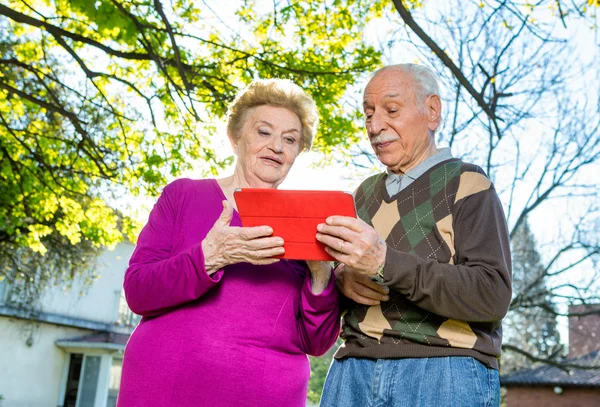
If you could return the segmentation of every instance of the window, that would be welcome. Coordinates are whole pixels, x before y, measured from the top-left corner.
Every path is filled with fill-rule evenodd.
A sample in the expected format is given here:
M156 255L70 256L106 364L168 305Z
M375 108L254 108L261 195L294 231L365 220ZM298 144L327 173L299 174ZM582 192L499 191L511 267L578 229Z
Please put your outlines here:
M78 392L81 369L83 362L83 354L71 354L70 357L69 369L68 373L66 386L65 397L63 404L63 407L76 407L77 397Z
M100 356L91 356L85 355L82 370L80 390L78 396L78 407L95 407L95 402L100 366Z
M78 354L71 354L65 397L63 407L94 407L100 366L100 356L93 356Z
M110 370L109 385L108 390L107 407L115 407L121 379L122 363L122 359L113 358Z
M122 359L113 357L107 354L101 355L93 355L74 353L70 355L64 398L61 407L115 407L120 384L122 365Z

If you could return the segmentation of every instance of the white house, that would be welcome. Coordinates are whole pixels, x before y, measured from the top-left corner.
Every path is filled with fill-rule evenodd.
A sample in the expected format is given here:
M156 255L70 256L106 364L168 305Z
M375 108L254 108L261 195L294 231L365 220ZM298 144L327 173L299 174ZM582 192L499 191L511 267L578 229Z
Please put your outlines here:
M98 259L99 279L80 296L82 284L75 284L71 290L65 292L60 287L48 289L41 300L41 312L35 320L28 319L23 311L6 305L6 299L11 287L0 281L0 407L102 407L115 406L120 379L123 350L130 333L137 322L137 317L129 311L123 297L122 286L124 273L134 246L130 243L122 243L112 251L105 251Z

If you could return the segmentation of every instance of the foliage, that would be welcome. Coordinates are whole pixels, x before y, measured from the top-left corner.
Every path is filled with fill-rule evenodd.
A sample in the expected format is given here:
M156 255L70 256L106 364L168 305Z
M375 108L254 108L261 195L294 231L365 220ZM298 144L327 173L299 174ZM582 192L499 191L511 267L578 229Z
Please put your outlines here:
M313 403L318 404L320 400L322 391L333 356L342 343L342 339L338 339L335 344L325 355L318 357L310 357L311 373L308 392L308 400Z
M11 284L9 294L6 299L9 304L26 312L27 316L34 317L39 310L38 305L44 291L49 285L59 285L65 290L70 289L74 279L79 276L85 287L97 278L95 260L100 253L101 249L94 246L90 241L85 240L75 245L71 244L66 238L54 233L43 238L42 242L48 249L46 253L42 254L26 248L16 248L8 244L0 244L0 270Z
M312 1L283 5L261 14L253 2L245 2L236 13L239 22L236 30L211 25L214 18L189 0L180 0L164 4L159 0L2 0L0 6L0 251L4 254L0 277L7 277L14 286L21 284L43 286L70 278L78 265L81 269L88 264L73 258L43 272L33 267L43 260L60 259L60 253L70 253L74 244L88 259L101 247L111 247L125 237L134 240L139 225L113 209L110 204L128 193L156 195L167 180L197 166L198 175L214 174L233 159L217 157L210 140L217 135L214 123L221 119L236 92L256 77L286 77L306 88L317 101L323 121L315 145L318 150L329 153L335 146L348 146L356 140L358 129L354 121L357 113L344 104L345 91L364 73L379 65L379 53L360 40L364 24L362 14L380 12L380 6L360 1ZM330 18L318 18L325 12Z

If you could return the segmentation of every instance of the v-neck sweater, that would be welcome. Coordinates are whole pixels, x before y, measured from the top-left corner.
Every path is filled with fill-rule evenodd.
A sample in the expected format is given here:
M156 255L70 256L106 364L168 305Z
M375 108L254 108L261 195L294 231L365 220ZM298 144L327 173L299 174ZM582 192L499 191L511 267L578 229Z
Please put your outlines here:
M509 237L503 209L492 183L480 167L456 159L449 159L433 165L406 188L391 196L387 192L384 172L369 178L360 185L355 194L357 213L361 219L373 226L388 246L383 273L383 284L390 288L390 299L376 306L367 306L348 300L344 316L341 336L345 342L336 353L335 358L353 357L384 358L470 356L497 370L501 347L501 321L508 309L511 298L511 262Z

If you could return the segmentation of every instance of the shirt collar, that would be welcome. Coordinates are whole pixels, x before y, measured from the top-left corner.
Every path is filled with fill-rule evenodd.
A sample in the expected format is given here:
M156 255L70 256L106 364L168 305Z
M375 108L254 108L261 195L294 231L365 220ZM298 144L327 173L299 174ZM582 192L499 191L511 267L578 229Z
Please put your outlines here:
M397 174L387 169L386 186L396 183L400 184L405 177L411 180L411 181L416 179L422 175L433 166L443 161L453 158L450 147L437 149L437 152L420 163L405 174Z

